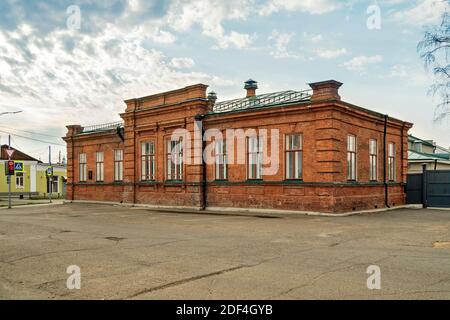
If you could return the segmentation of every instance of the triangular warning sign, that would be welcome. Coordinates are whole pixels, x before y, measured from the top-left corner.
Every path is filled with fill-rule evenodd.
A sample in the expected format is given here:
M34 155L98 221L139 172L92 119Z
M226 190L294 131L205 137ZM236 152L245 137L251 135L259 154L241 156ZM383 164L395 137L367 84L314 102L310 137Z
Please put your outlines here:
M11 158L15 151L14 149L6 149L6 152L9 158Z

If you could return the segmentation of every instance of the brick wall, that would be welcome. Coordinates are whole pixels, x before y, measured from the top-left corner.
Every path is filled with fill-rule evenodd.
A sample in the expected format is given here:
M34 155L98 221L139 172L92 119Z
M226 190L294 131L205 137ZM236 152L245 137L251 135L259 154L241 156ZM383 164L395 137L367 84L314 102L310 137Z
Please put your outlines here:
M204 129L217 129L223 131L230 129L279 129L279 169L274 175L264 176L262 181L247 181L247 164L228 164L228 181L215 181L215 164L206 166L206 205L212 207L267 208L329 212L340 212L385 207L383 172L383 154L384 116L341 101L337 91L339 82L323 83L315 87L312 102L294 104L241 112L209 115L203 119ZM195 85L178 90L137 99L127 100L126 112L121 115L125 123L124 128L125 141L122 142L115 131L80 135L82 127L69 125L66 139L68 150L68 199L110 201L159 205L200 207L202 203L202 164L184 164L183 182L171 182L166 180L166 152L165 142L176 129L184 128L194 137L195 115L207 113L211 106L206 98L206 85ZM389 183L389 205L398 205L406 203L403 184L406 180L407 168L407 133L412 124L389 118L387 125L387 143L392 142L396 144L396 181ZM293 133L303 134L303 179L299 181L285 181L285 159L284 136ZM78 176L78 155L82 152L87 154L88 170L95 170L95 155L96 151L105 151L105 180L102 184L91 180L80 184ZM141 142L154 141L156 148L156 181L146 182L140 180L141 164ZM357 181L347 181L347 134L355 135L357 139ZM376 139L378 143L378 182L369 181L369 139ZM116 147L124 150L124 182L118 183L113 182L113 151ZM202 145L193 143L190 150L192 154Z

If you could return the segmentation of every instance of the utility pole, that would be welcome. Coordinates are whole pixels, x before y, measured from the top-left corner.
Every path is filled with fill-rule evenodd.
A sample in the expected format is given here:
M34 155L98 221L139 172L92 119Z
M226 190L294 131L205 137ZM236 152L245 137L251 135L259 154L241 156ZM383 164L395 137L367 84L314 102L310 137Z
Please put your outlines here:
M51 174L49 171L48 173L49 183L49 198L51 204L52 202L52 187L53 173L52 171L54 170L51 170ZM49 169L48 167L47 172L51 167L51 146L49 146Z

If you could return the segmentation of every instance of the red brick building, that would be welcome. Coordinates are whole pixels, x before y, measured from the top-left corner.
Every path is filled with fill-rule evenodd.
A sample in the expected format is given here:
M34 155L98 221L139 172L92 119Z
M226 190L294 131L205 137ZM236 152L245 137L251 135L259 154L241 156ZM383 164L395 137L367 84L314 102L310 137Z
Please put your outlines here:
M217 207L280 209L305 211L340 212L395 206L406 203L404 188L407 172L408 131L412 124L342 101L337 91L342 84L334 80L310 84L312 90L280 92L256 95L257 82L250 80L245 83L246 97L217 103L215 93L206 94L207 86L202 84L140 98L127 100L125 112L120 115L124 122L87 127L70 125L66 136L68 159L67 199L72 200L93 200L164 206L188 206L202 209ZM202 151L211 156L202 158ZM273 161L265 163L269 155Z

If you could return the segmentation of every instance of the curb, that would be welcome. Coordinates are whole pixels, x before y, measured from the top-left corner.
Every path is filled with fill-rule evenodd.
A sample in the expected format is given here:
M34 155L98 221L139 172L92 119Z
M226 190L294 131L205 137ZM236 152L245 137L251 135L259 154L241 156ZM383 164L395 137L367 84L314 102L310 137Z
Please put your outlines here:
M63 204L79 203L92 204L96 204L127 207L132 208L141 208L149 211L162 212L167 212L185 214L225 215L236 216L245 216L267 218L280 218L302 216L335 217L347 217L355 215L372 214L402 209L419 209L423 207L416 205L405 205L388 208L347 212L343 213L327 213L303 211L279 210L264 209L242 208L216 207L211 207L205 210L204 211L197 207L172 206L158 206L146 204L135 204L125 203L82 200L64 200Z
M46 206L61 205L65 203L62 201L58 201L60 202L44 203L29 204L17 205L12 205L12 209L24 208L31 207ZM1 208L0 206L0 210L9 209L7 206L2 206Z

